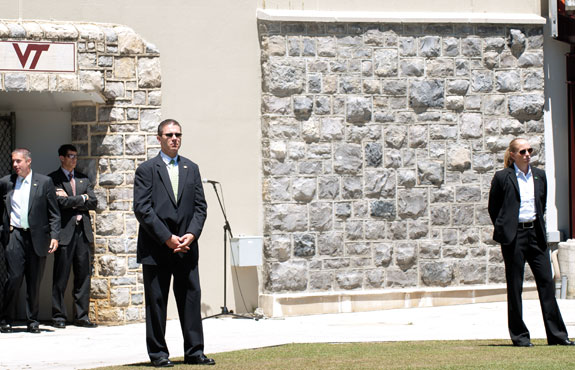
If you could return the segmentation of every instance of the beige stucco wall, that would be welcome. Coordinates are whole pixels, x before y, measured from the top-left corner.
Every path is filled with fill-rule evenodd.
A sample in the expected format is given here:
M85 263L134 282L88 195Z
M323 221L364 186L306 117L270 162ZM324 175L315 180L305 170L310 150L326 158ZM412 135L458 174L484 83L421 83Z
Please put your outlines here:
M535 0L524 1L520 0L504 1L498 0L461 0L457 1L449 0L413 0L409 1L401 0L388 0L384 1L378 0L258 0L258 7L262 8L271 9L312 10L349 11L414 12L448 12L459 13L464 12L483 13L487 12L502 13L540 14L540 0Z
M262 235L260 122L260 59L256 18L256 8L307 10L393 11L497 12L540 14L540 2L519 0L503 2L499 0L478 1L468 0L457 1L443 0L392 1L370 0L359 1L341 0L248 0L208 1L166 0L161 2L149 0L61 0L49 2L42 0L4 0L0 6L3 19L51 19L59 21L79 21L123 24L132 28L145 39L157 46L161 54L163 103L163 116L178 119L184 126L184 138L182 154L199 163L203 176L223 183L229 219L235 234ZM203 290L204 312L208 314L217 313L222 302L222 219L212 188L206 187L207 200L210 206L207 222L201 242L200 270ZM257 304L257 280L254 270L242 270L239 275L244 295L250 308ZM228 273L228 308L235 309L235 289L231 289L232 275ZM241 303L236 310L244 311Z

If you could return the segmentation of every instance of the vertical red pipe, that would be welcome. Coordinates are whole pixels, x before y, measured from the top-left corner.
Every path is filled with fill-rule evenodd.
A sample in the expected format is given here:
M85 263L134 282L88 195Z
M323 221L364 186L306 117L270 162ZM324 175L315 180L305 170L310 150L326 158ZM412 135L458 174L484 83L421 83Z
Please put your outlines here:
M568 129L569 151L569 221L570 229L569 231L571 239L575 238L575 155L575 91L575 46L572 45L570 53L566 55L567 80L568 96Z

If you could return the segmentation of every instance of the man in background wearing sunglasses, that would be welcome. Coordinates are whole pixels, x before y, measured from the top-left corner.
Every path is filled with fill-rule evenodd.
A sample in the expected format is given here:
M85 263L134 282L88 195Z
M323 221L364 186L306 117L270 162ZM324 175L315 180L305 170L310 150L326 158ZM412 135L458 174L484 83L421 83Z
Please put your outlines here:
M157 156L141 164L136 171L134 183L134 212L139 224L137 247L137 261L142 264L146 311L146 339L148 354L154 367L173 367L165 338L167 307L170 283L173 275L173 288L184 340L184 364L214 365L215 361L205 356L201 312L201 295L198 265L199 252L198 242L206 217L207 206L198 165L177 153L181 146L182 134L180 124L171 118L161 122L158 127L157 138L161 150Z
M55 254L53 273L52 306L52 326L61 329L66 327L67 312L64 296L72 268L74 272L73 290L74 308L74 325L91 328L98 326L89 320L89 310L92 264L92 255L91 246L94 240L89 211L96 209L97 200L93 190L93 186L88 177L75 169L77 164L78 154L76 147L70 144L64 144L58 150L61 168L49 174L55 186L57 199L61 215L61 230L59 240L60 246Z
M489 195L488 210L494 226L493 239L500 244L504 261L507 286L508 318L508 326L513 345L521 347L532 347L529 332L522 318L522 303L521 299L525 262L529 263L535 279L542 310L548 345L575 345L574 341L570 341L555 296L555 286L552 275L549 252L546 240L546 230L544 217L547 195L547 185L545 172L530 165L533 150L526 139L516 138L510 142L504 157L504 169L496 172L493 178Z

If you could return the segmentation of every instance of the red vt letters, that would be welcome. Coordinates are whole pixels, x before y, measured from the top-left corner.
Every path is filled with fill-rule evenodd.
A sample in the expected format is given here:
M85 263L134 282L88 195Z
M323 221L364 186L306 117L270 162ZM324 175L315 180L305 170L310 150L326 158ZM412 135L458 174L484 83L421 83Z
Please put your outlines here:
M34 51L36 52L29 69L35 69L41 55L41 53L48 50L50 45L46 44L27 44L24 54L22 53L18 44L13 42L13 46L17 54L19 61L24 69L31 52Z

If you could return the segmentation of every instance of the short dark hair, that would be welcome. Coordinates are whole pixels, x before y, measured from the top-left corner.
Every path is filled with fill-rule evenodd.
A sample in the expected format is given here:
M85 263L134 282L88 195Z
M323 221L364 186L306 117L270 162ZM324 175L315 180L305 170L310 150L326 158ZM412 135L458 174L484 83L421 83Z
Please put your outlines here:
M181 126L178 121L177 121L173 119L165 119L167 120L163 120L158 126L158 130L157 128L158 133L157 134L158 136L162 136L163 132L163 128L168 125L172 125L171 124L179 126L181 130Z
M64 144L60 146L58 150L58 155L61 156L65 156L67 155L69 151L78 152L75 146L71 144Z

